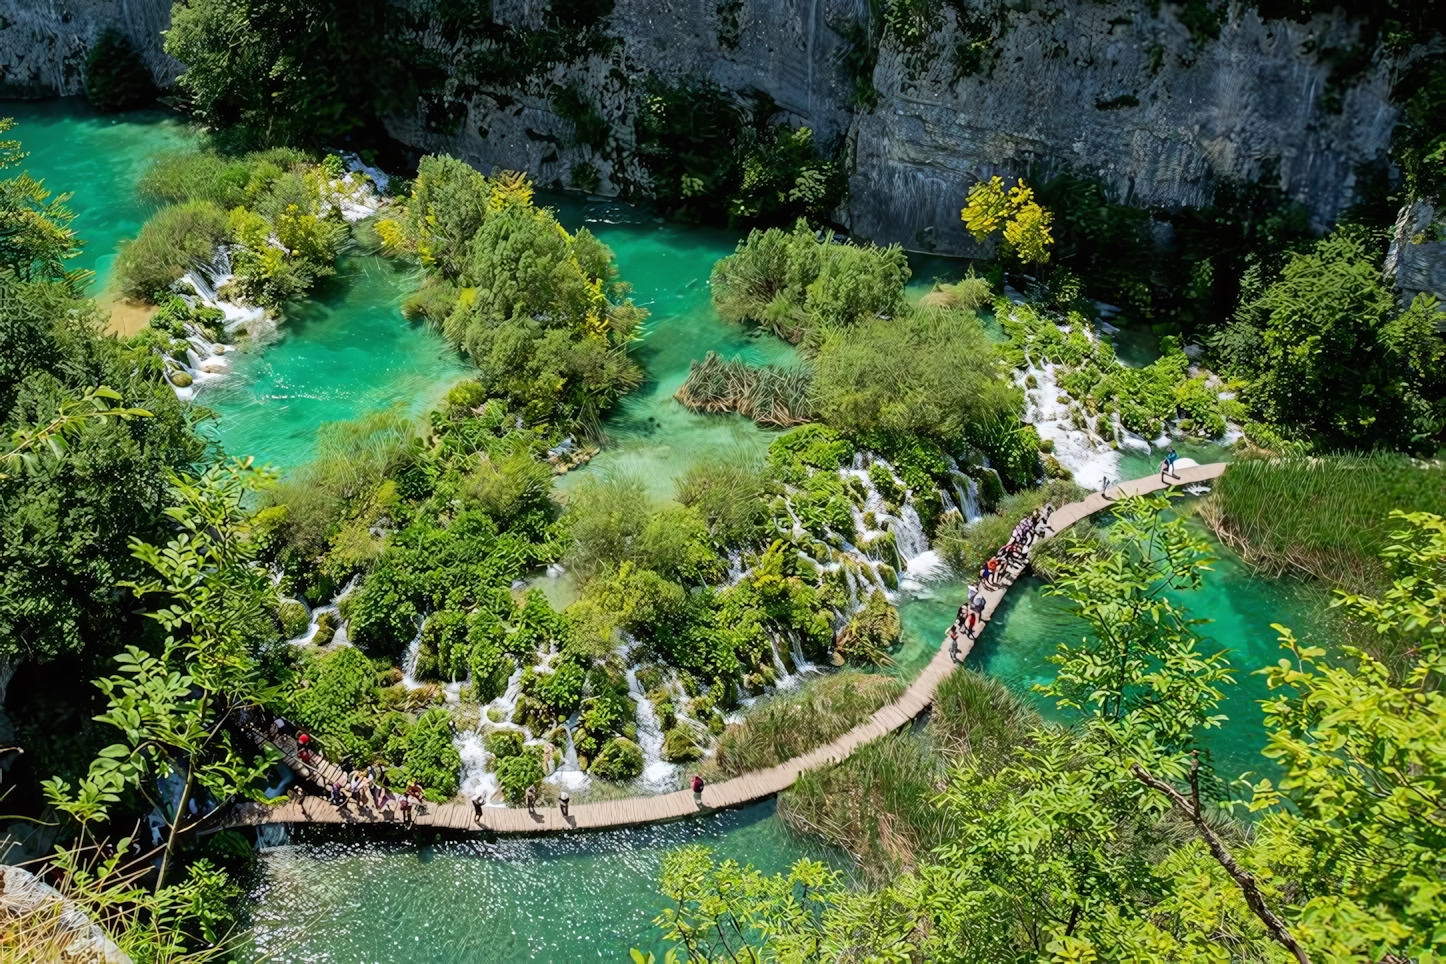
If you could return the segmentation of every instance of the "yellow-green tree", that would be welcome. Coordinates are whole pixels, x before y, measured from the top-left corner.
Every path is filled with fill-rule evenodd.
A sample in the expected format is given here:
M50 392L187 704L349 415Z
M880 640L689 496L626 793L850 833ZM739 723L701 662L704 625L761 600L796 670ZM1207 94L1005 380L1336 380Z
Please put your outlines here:
M1025 263L1042 264L1048 262L1053 238L1050 230L1051 214L1034 200L1033 191L1020 178L1015 186L1006 190L1002 178L996 176L987 181L979 181L970 188L961 216L967 228L975 239L982 242L1003 228L1003 245Z

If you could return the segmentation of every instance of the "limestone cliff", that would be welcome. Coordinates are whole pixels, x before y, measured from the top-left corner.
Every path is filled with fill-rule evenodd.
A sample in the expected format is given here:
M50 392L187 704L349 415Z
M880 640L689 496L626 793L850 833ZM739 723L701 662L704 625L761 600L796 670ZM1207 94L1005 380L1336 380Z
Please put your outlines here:
M606 194L647 190L648 178L634 151L634 119L644 107L646 76L705 78L740 94L760 91L775 100L791 123L809 125L822 145L839 151L851 165L851 199L838 216L858 236L947 254L974 251L957 215L967 186L980 176L1021 173L1031 162L1101 175L1129 202L1165 206L1199 204L1220 178L1252 179L1269 173L1325 227L1352 198L1355 168L1385 152L1396 115L1387 98L1392 64L1378 55L1348 78L1332 78L1332 63L1358 39L1355 24L1323 15L1306 24L1261 20L1252 8L1236 2L1207 23L1182 24L1180 7L1127 0L924 0L874 7L916 11L913 22L891 15L869 78L877 94L871 109L852 106L856 82L844 69L851 42L868 35L870 0L626 0L595 4L604 15L580 49L566 30L549 29L547 0L475 2L462 26L428 20L429 0L399 0L423 16L416 38L447 66L447 82L413 108L388 118L387 128L402 142L422 150L452 152L481 168L527 169L540 183L572 186L579 170L597 175L594 190ZM11 96L77 92L85 46L108 24L126 30L161 80L175 72L156 37L168 17L168 0L0 0L0 82ZM519 45L528 38L570 48L550 59L533 51L525 69L500 69L495 42L479 41L478 23ZM606 136L584 144L555 107L557 90L570 85L605 124Z
M161 32L169 25L171 0L0 0L0 98L23 99L83 93L83 70L87 52L104 31L113 26L126 36L151 70L158 87L167 87L182 67L163 53Z

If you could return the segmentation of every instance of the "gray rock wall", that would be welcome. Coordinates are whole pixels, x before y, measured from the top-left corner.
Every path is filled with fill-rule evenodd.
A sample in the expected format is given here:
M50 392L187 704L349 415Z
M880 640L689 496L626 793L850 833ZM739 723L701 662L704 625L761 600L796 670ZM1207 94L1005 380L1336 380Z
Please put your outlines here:
M181 70L181 65L164 54L161 32L169 26L171 0L0 0L0 98L19 99L83 94L83 66L90 47L107 27L115 27L127 36L150 69L158 86L166 87Z
M934 56L926 72L912 76L899 49L885 49L874 78L882 95L878 110L857 117L850 212L854 231L924 249L957 252L972 248L959 216L965 191L978 176L1021 174L1031 161L1101 175L1125 201L1148 205L1184 206L1204 203L1218 178L1253 179L1278 163L1280 186L1307 206L1323 228L1352 200L1355 168L1387 148L1396 113L1389 103L1389 64L1378 64L1344 90L1337 113L1323 106L1329 72L1311 50L1350 42L1352 25L1322 16L1306 25L1277 21L1262 23L1253 10L1233 9L1217 40L1197 46L1186 29L1169 14L1153 17L1135 3L1072 0L1008 16L992 73L953 81L950 58ZM961 37L955 22L946 20L937 45L944 52Z
M386 120L394 137L421 150L451 152L479 167L525 170L542 183L572 186L575 165L595 169L603 194L647 188L647 175L633 153L633 125L647 75L705 78L742 94L757 90L774 98L791 123L810 125L822 145L841 150L853 166L850 201L838 215L858 236L943 253L976 253L958 217L968 186L981 176L1018 176L1034 162L1100 175L1131 203L1168 206L1200 204L1221 178L1251 179L1270 171L1324 228L1353 197L1355 167L1386 150L1396 114L1387 99L1391 65L1380 59L1346 86L1333 90L1318 51L1351 44L1356 28L1341 18L1322 16L1307 24L1260 20L1253 9L1234 3L1215 40L1193 38L1166 3L1155 16L1138 0L942 0L930 35L909 51L887 36L872 80L880 95L871 112L849 106L854 81L844 75L842 25L868 16L869 0L619 0L606 23L613 49L493 88L455 76L440 99L452 124L437 125L437 104L419 104ZM169 0L0 0L0 91L12 97L79 92L84 51L106 25L118 25L130 35L161 81L180 69L160 51L159 32L168 21ZM575 83L610 125L606 145L576 145L570 126L549 106L553 91ZM521 29L543 24L547 0L493 0L494 17ZM987 21L983 70L961 77L952 53L969 35ZM454 64L463 62L468 51L432 29L422 39Z
M1417 201L1401 209L1385 264L1386 273L1394 278L1396 288L1405 303L1419 293L1427 291L1446 303L1446 217L1429 203Z

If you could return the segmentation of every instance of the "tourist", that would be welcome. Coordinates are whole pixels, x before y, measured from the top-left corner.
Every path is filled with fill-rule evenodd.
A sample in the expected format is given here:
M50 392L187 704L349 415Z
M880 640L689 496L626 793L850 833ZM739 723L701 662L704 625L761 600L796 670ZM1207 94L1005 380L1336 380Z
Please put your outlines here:
M486 797L484 793L479 793L471 799L474 810L474 817L479 822L481 821L483 810L486 804Z
M341 785L332 780L330 787L329 799L332 805L340 809L344 801Z
M947 637L949 640L949 649L952 661L958 662L958 624L956 623L950 626L947 632ZM964 610L961 606L961 612Z
M1178 479L1179 477L1175 470L1176 463L1179 457L1177 451L1172 446L1168 451L1164 461L1169 465L1170 475Z
M564 789L559 795L559 809L562 816L566 821L569 814L570 796Z
M701 775L695 774L691 781L691 787L695 800L695 805L702 806L702 796L705 786L705 782Z
M401 811L404 826L411 827L413 818L412 811L413 805L411 795L402 796L399 806Z
M981 590L986 590L990 587L988 586L990 573L987 565L980 569L978 580Z
M996 556L990 558L986 564L986 568L988 576L988 582L993 583L997 576L1001 576L1001 563L999 558Z
M419 783L414 780L407 788L407 795L415 797L419 804L424 796L423 789Z
M1111 484L1108 476L1105 476L1102 481L1102 487L1101 485L1100 493L1104 499L1109 500L1112 498L1109 494L1108 490Z
M279 737L285 734L289 726L288 721L278 714L274 719L272 726L272 733L273 737Z
M1166 475L1170 470L1170 463L1167 458L1160 462L1160 480L1162 485L1166 483Z
M971 640L975 639L975 636L980 618L980 612L975 610L971 610L967 619L965 628L966 634Z
M965 604L961 605L958 610L953 625L956 626L962 626L967 616L968 607L973 598L974 592L974 588L971 584L968 588L968 598Z
M525 792L525 801L526 807L529 813L535 814L535 807L537 799L537 791L535 786L529 785Z

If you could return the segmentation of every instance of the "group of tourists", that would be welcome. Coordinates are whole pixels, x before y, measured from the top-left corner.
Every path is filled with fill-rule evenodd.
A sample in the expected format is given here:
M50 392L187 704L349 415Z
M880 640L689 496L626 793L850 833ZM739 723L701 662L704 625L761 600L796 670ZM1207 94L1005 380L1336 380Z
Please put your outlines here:
M338 765L342 773L342 779L330 781L329 800L339 810L344 810L354 803L358 812L369 807L378 816L388 815L399 816L404 825L410 826L424 799L424 790L418 782L413 781L400 793L394 793L387 785L385 764L377 762L368 765L364 771L356 769L349 759Z
M986 603L985 592L998 588L1011 569L1027 560L1030 547L1050 532L1049 520L1054 510L1052 503L1047 503L1026 516L1014 527L1009 541L989 558L979 573L977 583L969 586L966 603L959 608L956 619L947 632L952 659L958 661L958 640L961 630L971 641L975 638L982 621Z

